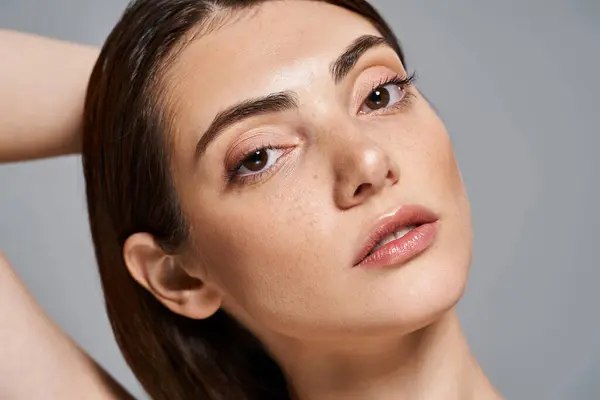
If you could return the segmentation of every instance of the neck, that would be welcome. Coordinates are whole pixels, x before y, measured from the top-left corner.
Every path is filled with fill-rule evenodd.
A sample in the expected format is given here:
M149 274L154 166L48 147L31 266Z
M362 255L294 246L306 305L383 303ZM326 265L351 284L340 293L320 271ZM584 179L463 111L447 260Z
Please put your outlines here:
M273 354L284 370L297 400L371 399L375 400L430 399L460 400L471 399L496 400L501 399L470 352L455 312L451 311L435 323L401 338L387 339L378 338L374 346L362 341L357 345L349 345L341 347L339 343L315 344L285 343L285 346L270 346Z

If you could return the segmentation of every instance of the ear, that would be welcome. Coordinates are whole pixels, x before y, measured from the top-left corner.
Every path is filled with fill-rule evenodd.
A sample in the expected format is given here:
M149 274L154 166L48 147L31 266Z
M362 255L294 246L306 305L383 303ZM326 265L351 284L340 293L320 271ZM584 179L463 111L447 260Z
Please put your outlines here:
M125 263L132 277L156 297L162 303L173 312L194 319L205 319L211 316L220 308L222 301L222 296L218 288L203 281L199 278L192 275L181 265L179 257L165 253L150 234L144 233L136 233L126 240L123 250Z

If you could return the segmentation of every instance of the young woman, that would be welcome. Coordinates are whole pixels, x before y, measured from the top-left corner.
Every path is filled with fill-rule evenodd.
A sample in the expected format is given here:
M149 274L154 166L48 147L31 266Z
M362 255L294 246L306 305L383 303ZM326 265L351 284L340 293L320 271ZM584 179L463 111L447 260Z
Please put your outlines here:
M103 48L89 83L84 115L83 155L91 226L111 323L126 359L150 395L157 399L493 399L500 398L470 353L454 309L464 290L471 259L471 228L468 202L445 127L414 83L396 39L382 18L364 1L139 0L132 3ZM63 149L76 148L77 141L65 140ZM71 116L77 115L76 101L64 101L73 107Z

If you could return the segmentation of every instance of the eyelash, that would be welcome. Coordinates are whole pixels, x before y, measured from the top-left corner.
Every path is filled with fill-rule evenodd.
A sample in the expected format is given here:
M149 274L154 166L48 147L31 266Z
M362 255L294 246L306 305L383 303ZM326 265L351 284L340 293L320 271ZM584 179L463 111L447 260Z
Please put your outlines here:
M360 104L364 104L369 95L375 90L392 84L397 86L404 91L404 96L398 103L383 109L365 113L359 112L363 115L379 115L384 114L407 107L415 97L414 94L407 90L410 86L414 85L417 78L416 72L414 72L409 75L404 77L398 74L382 79L377 83L375 83L367 95Z
M415 83L416 77L416 73L414 72L407 76L403 77L397 74L383 79L376 83L369 92L369 96L375 90L392 84L397 86L405 92L403 98L397 103L380 111L378 110L363 114L370 115L378 115L382 113L386 113L392 110L397 110L405 107L409 105L414 95L406 89ZM234 166L226 170L225 179L228 183L240 183L249 184L260 181L265 175L271 173L275 166L252 175L239 176L238 172L248 157L257 152L263 150L285 150L285 148L278 147L271 145L257 145L250 151L246 152ZM360 103L364 104L368 96Z

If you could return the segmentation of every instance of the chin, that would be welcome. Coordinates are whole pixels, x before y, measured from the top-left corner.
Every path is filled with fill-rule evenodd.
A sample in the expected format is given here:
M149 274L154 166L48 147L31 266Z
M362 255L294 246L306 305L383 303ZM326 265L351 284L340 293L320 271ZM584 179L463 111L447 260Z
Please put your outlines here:
M434 323L453 311L463 294L466 284L466 272L457 272L457 267L421 263L419 272L401 277L397 276L389 276L386 282L371 286L370 291L356 297L337 313L335 319L322 315L318 320L311 323L308 331L299 326L289 333L296 337L307 335L313 339L346 340L391 337L398 337L418 331ZM425 272L445 269L456 272L433 274Z
M471 260L471 247L463 245L463 251L458 251L447 252L441 245L437 248L433 247L419 257L404 265L397 268L379 272L379 282L372 282L368 285L372 288L368 296L370 300L365 299L361 301L371 304L364 310L361 331L373 333L391 333L397 335L408 334L421 329L437 321L453 311L465 292Z

